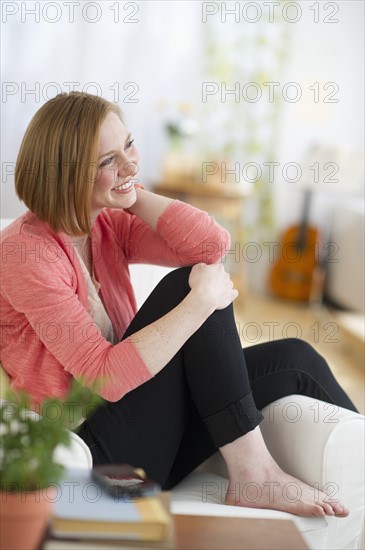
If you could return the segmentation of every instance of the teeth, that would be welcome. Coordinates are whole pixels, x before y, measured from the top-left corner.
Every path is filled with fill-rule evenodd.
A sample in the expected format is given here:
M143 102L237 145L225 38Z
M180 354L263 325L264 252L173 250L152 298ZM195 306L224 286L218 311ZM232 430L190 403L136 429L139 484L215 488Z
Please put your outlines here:
M132 186L132 182L130 181L117 187L112 190L125 190L131 187Z

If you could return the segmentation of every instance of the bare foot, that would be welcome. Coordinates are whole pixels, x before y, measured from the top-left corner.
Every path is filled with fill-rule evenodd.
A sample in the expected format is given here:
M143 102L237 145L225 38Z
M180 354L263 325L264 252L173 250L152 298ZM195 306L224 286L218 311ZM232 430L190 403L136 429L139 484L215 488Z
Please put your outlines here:
M349 511L342 505L334 500L333 501L323 492L306 484L298 479L287 474L274 462L259 471L255 470L240 475L238 479L230 479L225 501L225 504L246 507L271 509L283 511L302 516L322 516L326 515L340 517L345 517L349 515Z
M312 487L283 471L270 454L263 439L259 425L256 428L228 444L219 448L227 464L229 477L229 484L225 500L226 504L245 507L273 509L283 511L302 516L330 516L345 517L349 515L349 510L317 488Z

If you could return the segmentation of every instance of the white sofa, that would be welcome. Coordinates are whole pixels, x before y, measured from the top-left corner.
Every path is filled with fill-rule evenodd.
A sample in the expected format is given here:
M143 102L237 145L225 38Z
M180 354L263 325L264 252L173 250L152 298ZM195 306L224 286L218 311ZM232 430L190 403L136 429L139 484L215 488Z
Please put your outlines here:
M335 410L323 402L299 395L291 395L267 406L263 410L264 419L261 428L268 448L281 467L289 473L320 489L326 488L333 498L337 498L350 509L350 515L346 518L325 517L305 518L282 512L260 509L242 508L224 505L225 488L227 484L227 476L224 462L218 453L208 460L173 489L171 508L173 514L185 514L255 518L292 519L309 547L314 550L357 549L364 548L361 542L364 525L364 429L365 417L342 408ZM57 459L66 466L91 468L91 455L84 442L74 435L71 449L59 448L57 454Z

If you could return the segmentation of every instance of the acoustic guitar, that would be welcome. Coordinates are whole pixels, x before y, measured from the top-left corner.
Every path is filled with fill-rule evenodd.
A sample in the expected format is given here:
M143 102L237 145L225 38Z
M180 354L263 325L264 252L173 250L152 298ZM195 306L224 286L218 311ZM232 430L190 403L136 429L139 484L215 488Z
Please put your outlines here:
M308 217L311 199L311 191L305 191L304 202L301 223L289 227L284 233L281 238L280 246L278 256L269 275L269 285L272 292L277 296L286 299L300 301L309 301L313 293L313 288L320 268L318 258L318 244L319 234L316 228L308 224Z

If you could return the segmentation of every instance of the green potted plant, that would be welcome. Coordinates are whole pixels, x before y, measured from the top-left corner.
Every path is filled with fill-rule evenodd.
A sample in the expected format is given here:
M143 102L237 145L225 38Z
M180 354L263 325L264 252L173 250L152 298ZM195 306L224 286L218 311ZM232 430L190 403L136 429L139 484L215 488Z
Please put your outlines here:
M33 549L37 548L45 529L57 489L57 484L62 478L64 467L55 461L54 454L56 449L60 444L68 448L71 444L71 428L78 425L84 416L86 409L90 413L103 401L90 390L75 381L65 399L47 399L39 406L39 414L31 412L31 398L24 393L10 393L0 403L0 498L1 548L8 550Z

